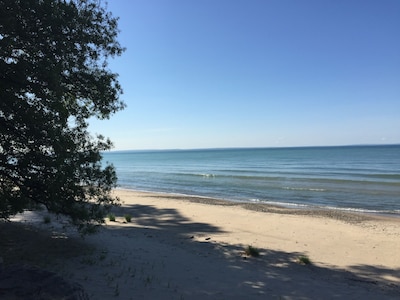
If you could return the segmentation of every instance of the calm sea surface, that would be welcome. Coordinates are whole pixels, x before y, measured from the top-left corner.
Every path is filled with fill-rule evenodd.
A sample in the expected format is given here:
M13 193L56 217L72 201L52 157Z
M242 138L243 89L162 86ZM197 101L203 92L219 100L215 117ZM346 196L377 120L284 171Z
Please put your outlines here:
M114 164L117 171L119 187L138 190L205 196L236 201L262 202L287 206L308 207L326 207L338 209L381 213L400 214L400 145L384 146L313 147L299 148L231 149L150 151L118 151L104 153L104 160Z

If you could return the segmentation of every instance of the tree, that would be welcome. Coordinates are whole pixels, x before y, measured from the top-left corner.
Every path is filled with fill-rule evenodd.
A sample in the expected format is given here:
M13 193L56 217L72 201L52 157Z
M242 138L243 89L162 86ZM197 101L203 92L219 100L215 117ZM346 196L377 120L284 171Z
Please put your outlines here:
M124 104L119 98L122 92L117 76L108 69L107 59L123 54L123 49L117 40L118 31L117 20L97 0L0 0L0 218L7 218L32 206L44 205L49 211L67 216L81 231L103 221L111 206L119 204L119 199L112 196L111 191L116 185L117 178L113 165L103 165L101 152L112 148L112 143L101 135L94 137L88 131L88 118L108 119L113 113L124 108Z

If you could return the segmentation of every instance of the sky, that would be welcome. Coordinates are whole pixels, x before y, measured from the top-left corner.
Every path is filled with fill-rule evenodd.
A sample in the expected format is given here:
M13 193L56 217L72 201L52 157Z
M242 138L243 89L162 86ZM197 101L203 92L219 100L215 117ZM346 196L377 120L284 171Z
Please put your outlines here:
M90 130L95 134L103 134L114 142L114 150L219 148L232 147L281 147L400 143L400 0L168 0L109 0L107 7L115 17L119 17L120 43L127 49L122 56L110 61L109 68L118 75L125 94L120 97L128 106L105 121L91 120Z

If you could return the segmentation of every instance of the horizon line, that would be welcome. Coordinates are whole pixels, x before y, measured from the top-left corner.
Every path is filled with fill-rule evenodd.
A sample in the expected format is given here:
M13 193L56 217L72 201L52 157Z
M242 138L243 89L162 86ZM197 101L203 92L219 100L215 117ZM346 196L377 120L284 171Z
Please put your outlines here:
M105 151L100 152L119 152L138 151L136 152L143 151L155 151L153 152L162 151L189 151L212 150L232 150L239 149L237 150L244 149L277 149L300 148L333 148L338 147L336 148L343 147L365 147L370 146L368 147L387 146L400 146L400 143L381 144L371 143L364 144L352 144L330 145L324 145L302 146L257 146L253 147L249 146L239 147L241 146L233 147L214 147L192 148L162 148L158 149L154 148L138 149L112 149Z

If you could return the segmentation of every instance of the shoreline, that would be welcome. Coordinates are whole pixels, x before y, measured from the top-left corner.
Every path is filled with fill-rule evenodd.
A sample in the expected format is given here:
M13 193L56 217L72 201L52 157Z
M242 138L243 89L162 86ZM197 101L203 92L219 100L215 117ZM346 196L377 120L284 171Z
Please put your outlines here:
M358 222L370 220L400 220L400 213L394 212L393 213L362 210L358 210L349 208L325 207L306 205L302 205L294 204L293 206L275 203L270 203L259 201L240 201L206 196L164 192L154 191L123 188L117 188L113 191L123 191L137 193L142 193L161 197L167 199L178 199L192 202L212 205L231 206L236 206L255 211L273 213L292 215L304 215L326 217L351 222Z

